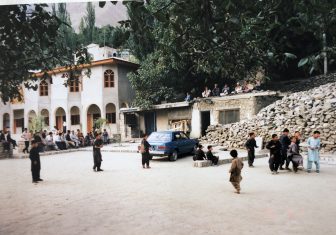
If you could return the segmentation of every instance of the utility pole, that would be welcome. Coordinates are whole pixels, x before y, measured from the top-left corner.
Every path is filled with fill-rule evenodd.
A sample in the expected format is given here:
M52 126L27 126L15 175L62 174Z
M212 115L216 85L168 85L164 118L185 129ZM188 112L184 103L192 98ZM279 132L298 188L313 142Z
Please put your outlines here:
M323 49L324 65L324 74L325 76L328 72L327 58L326 45L326 35L327 34L323 33Z

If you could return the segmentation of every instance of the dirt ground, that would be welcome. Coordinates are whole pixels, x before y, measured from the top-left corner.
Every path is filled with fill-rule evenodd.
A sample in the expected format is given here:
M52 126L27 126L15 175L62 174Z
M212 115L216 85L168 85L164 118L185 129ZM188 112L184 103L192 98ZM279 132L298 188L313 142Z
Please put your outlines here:
M311 234L336 234L335 220L336 216L336 166L322 165L320 174L300 172L296 174L282 171L279 175L271 175L268 169L266 158L256 160L254 168L243 168L242 195L234 194L233 186L229 183L228 164L217 167L193 168L190 155L175 162L151 161L152 169L142 169L139 155L135 153L103 153L102 172L92 172L92 152L78 152L51 156L41 157L42 170L40 175L45 181L36 185L31 183L30 159L13 159L0 161L0 235L22 234L37 235L55 234L60 235L75 234L134 234L138 235L165 234Z

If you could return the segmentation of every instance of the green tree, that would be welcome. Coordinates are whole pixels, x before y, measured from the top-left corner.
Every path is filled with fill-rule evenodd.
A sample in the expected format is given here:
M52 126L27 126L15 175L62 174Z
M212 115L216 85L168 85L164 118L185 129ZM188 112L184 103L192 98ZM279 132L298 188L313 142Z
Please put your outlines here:
M85 63L89 63L89 57L85 49L79 48L75 50L65 47L58 47L57 41L59 38L59 29L63 22L54 15L53 15L44 8L48 6L44 4L36 4L34 5L14 5L2 6L0 9L0 52L1 56L0 63L0 95L3 102L7 102L12 99L16 98L21 99L21 85L24 84L26 88L37 89L37 85L34 82L38 79L35 75L34 71L44 71L42 79L49 79L50 75L46 72L60 65L63 65L72 70L77 70L79 65ZM78 60L76 65L73 60L73 53L77 53Z
M92 43L94 38L95 30L95 8L92 2L88 2L87 5L86 10L86 14L84 17L85 26L86 32L86 40L88 43Z

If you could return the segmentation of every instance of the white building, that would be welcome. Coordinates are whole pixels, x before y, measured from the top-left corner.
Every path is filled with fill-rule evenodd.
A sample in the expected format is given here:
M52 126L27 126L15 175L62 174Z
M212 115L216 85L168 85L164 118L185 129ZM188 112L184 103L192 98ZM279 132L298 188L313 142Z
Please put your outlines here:
M92 130L94 124L94 120L100 117L106 118L110 124L108 129L114 134L120 133L119 118L119 109L129 107L130 103L134 97L134 93L127 78L127 73L136 70L139 65L119 58L114 57L116 50L112 48L106 47L100 48L98 45L90 44L87 49L94 59L89 66L91 70L91 74L88 78L83 72L79 78L79 82L72 82L67 86L64 85L68 75L69 70L65 68L57 68L52 71L52 79L45 81L39 82L37 90L23 88L23 102L14 101L5 105L1 102L0 107L0 130L5 129L8 127L13 134L20 134L24 127L29 127L29 123L35 116L39 115L44 117L46 127L44 129L51 129L54 125L59 129L63 129L63 122L65 121L67 130L73 130L80 129L85 133Z

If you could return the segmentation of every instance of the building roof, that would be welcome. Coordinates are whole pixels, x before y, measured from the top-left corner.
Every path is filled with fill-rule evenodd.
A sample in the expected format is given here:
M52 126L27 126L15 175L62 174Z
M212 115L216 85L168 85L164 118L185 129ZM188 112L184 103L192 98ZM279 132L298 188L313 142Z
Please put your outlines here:
M93 61L89 64L86 64L80 65L77 67L78 69L89 68L101 65L106 65L110 64L117 65L122 65L134 68L134 69L138 68L139 65L135 63L129 61L114 57L106 59ZM69 67L61 66L63 67L59 67L47 72L49 75L67 72L71 70L71 68ZM36 77L41 77L43 76L45 72L40 72L35 74Z
M183 102L167 103L162 104L154 105L149 109L148 110L148 111L151 110L165 109L174 108L188 107L192 104L190 102L184 101ZM142 109L138 107L134 107L136 108L122 108L121 107L120 112L126 113L142 111L147 111L146 109Z

